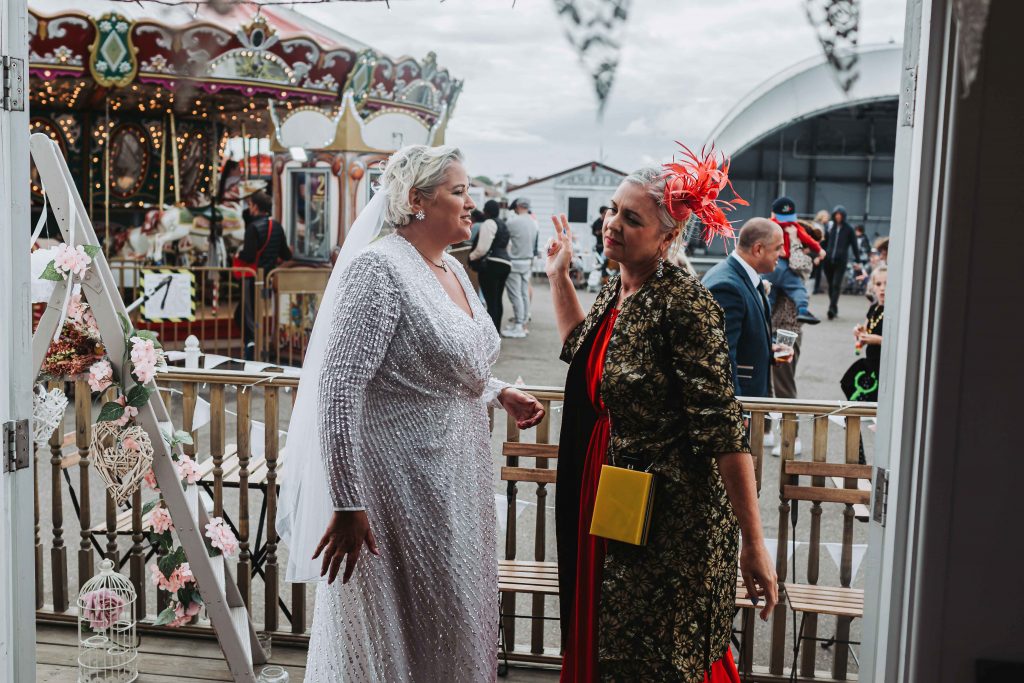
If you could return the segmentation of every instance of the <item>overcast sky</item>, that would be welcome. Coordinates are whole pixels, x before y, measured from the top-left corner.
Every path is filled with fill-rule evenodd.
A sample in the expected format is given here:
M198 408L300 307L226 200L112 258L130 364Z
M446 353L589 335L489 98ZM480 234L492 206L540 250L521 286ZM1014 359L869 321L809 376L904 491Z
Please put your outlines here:
M496 180L508 173L513 184L552 173L595 159L624 171L670 158L676 138L698 148L716 123L751 89L787 66L820 52L815 33L805 18L803 0L633 0L616 78L602 123L598 123L592 82L566 39L551 0L502 0L391 0L390 12L383 3L341 2L302 8L309 15L394 57L409 55L420 59L429 51L437 52L439 65L466 82L448 130L447 141L464 149L471 175L486 175ZM905 0L862 0L860 43L902 42Z

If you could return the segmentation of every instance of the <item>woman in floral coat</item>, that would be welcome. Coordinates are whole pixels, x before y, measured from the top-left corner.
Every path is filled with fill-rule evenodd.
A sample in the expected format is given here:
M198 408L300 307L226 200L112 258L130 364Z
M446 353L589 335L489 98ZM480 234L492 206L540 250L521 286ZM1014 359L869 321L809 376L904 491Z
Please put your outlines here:
M555 218L556 238L549 249L547 266L568 373L559 451L556 505L564 659L562 683L602 681L714 682L739 680L729 648L737 577L737 555L748 595L764 598L762 618L766 619L778 599L774 568L763 542L753 467L739 404L734 396L722 310L696 277L669 263L669 253L691 215L698 215L706 227L731 232L715 199L728 180L713 158L691 157L691 163L633 173L618 187L603 225L605 254L621 263L621 271L603 287L591 311L585 315L568 275L572 244L565 215ZM657 476L648 542L640 547L589 535L601 464L647 468ZM739 550L739 531L743 530L744 546Z

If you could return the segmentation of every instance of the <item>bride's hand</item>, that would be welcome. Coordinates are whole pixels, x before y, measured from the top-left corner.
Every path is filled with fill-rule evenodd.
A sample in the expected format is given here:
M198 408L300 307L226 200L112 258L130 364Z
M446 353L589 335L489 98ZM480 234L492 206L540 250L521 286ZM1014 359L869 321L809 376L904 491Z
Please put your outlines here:
M515 420L519 429L527 429L539 424L545 415L545 411L539 401L531 395L517 389L510 387L503 390L499 396L499 401L503 407Z
M321 539L312 559L316 559L323 553L321 577L329 573L328 584L333 583L337 576L342 560L347 557L342 583L347 583L352 576L364 542L372 554L380 555L365 511L335 511L325 533Z
M551 217L555 230L555 235L548 247L546 265L546 272L549 278L553 278L568 274L573 254L572 238L567 218L565 214Z

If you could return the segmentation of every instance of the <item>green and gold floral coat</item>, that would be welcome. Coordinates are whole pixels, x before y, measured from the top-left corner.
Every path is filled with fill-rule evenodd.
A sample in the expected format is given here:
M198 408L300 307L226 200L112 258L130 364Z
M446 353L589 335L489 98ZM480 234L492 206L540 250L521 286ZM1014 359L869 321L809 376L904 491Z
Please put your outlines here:
M653 277L622 305L607 351L600 390L612 423L607 459L614 465L637 461L658 475L648 544L641 547L610 541L604 567L599 628L599 656L602 681L702 682L706 670L724 654L730 642L735 593L739 529L717 467L716 454L749 451L739 403L735 398L722 310L702 284L684 270L665 264L663 278ZM596 329L619 295L619 277L608 281L583 323L568 336L561 357L569 364L559 452L556 509L563 635L568 633L575 588L580 493L585 455L596 416L585 390L585 367Z

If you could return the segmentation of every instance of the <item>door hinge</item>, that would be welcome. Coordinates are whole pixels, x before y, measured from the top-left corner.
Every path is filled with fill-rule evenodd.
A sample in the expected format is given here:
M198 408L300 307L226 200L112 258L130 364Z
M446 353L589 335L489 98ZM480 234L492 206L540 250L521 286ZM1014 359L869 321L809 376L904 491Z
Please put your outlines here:
M918 81L918 67L916 66L905 67L903 71L901 81L900 104L901 108L900 115L900 127L912 127L914 123L914 118L916 102L916 97Z
M2 93L0 93L0 109L7 111L25 111L24 86L24 59L3 56L0 62L2 66Z
M881 468L876 468L875 475L874 500L872 517L874 521L879 523L884 527L886 523L888 502L889 480L889 471Z
M8 472L28 468L30 455L29 422L27 418L22 420L6 422L3 426L3 448L4 472Z

